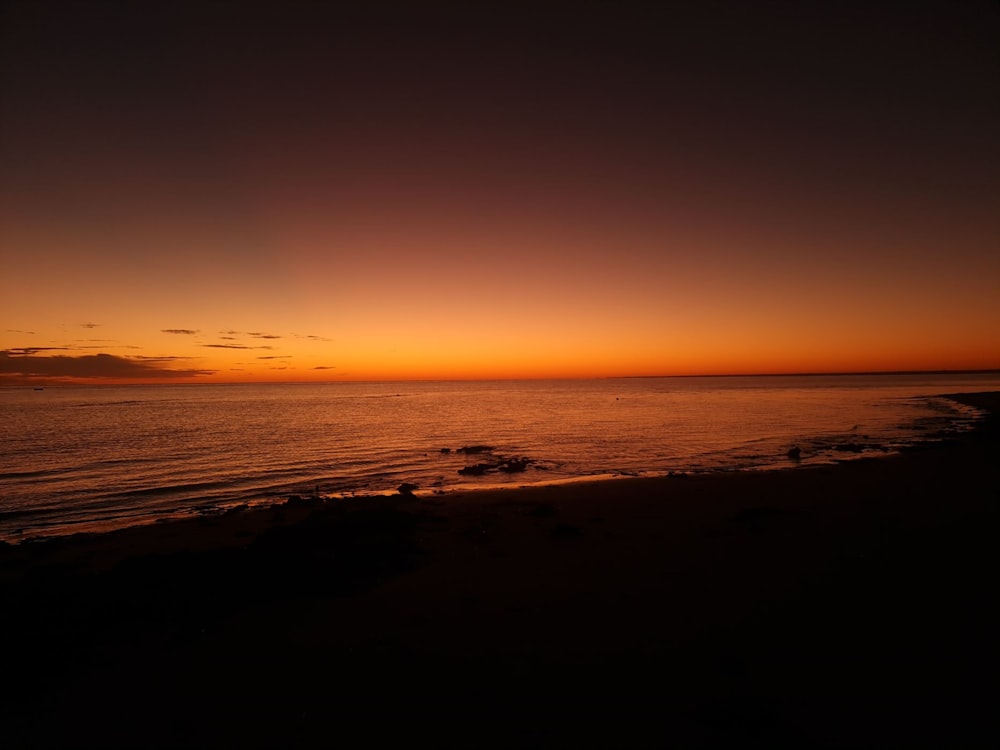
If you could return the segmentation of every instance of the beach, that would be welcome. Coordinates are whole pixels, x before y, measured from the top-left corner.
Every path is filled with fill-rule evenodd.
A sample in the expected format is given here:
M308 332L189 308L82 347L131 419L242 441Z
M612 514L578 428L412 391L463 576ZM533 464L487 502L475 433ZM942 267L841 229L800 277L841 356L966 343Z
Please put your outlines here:
M7 698L2 711L7 746L165 746L312 747L400 741L462 746L584 746L995 747L999 739L996 593L1000 392L954 395L953 399L991 413L976 432L885 457L775 471L715 473L450 494L337 500L294 498L283 506L0 547Z

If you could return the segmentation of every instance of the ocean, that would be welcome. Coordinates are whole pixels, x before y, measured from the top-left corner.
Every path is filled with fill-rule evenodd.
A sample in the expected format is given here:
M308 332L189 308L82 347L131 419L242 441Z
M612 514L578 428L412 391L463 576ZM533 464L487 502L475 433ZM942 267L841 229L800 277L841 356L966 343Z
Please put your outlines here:
M3 429L0 435L0 539L13 542L35 537L101 530L275 502L296 494L331 498L394 493L403 482L417 486L415 494L447 494L459 490L698 472L781 469L891 454L903 447L969 429L981 414L937 395L1000 389L1000 373L961 374L694 377L548 381L96 386L0 389Z

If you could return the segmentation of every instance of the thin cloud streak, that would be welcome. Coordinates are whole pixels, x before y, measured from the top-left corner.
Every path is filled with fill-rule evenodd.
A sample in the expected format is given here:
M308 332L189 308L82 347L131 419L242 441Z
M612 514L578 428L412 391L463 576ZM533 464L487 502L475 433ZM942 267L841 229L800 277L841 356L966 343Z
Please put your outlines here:
M16 356L30 356L42 351L65 351L70 349L67 347L22 347L18 348L11 348L3 351L4 353Z
M255 349L262 350L272 350L274 347L266 345L253 346L232 344L202 344L201 346L208 348L230 349L245 350L251 350Z

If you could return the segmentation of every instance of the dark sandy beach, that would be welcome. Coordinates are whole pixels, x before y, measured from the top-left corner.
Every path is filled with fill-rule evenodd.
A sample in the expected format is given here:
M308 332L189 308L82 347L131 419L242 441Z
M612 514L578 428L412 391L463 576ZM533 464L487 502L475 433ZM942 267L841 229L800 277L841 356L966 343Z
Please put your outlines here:
M2 710L4 746L250 747L369 746L382 741L470 747L649 746L688 747L998 747L997 525L1000 496L1000 435L993 415L977 433L891 457L771 472L628 480L459 495L293 503L276 508L0 548L5 697ZM1000 393L955 396L957 400L1000 414Z

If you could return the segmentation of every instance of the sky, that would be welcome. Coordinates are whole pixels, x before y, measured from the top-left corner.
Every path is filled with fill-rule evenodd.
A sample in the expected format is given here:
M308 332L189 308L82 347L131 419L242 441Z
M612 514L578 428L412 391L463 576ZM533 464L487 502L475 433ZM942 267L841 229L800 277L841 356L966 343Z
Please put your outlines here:
M656 9L624 2L559 4L240 2L66 2L6 0L0 10L0 384L446 379L979 369L1000 368L1000 9L995 2L667 3Z

